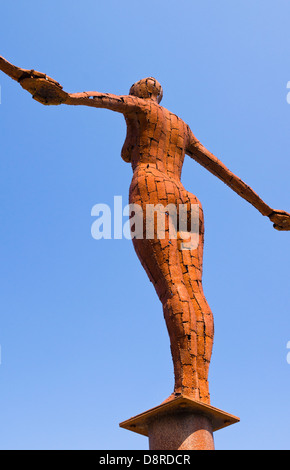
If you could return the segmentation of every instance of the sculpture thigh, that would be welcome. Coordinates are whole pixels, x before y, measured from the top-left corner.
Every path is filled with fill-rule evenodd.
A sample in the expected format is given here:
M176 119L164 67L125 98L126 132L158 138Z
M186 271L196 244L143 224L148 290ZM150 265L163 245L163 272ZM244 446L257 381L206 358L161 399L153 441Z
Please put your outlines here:
M143 238L133 238L134 248L149 278L153 284L163 306L164 315L169 335L175 375L175 392L209 404L210 400L208 386L208 373L212 350L213 340L213 317L204 295L202 285L202 275L204 232L204 224L202 208L197 198L186 191L181 184L163 175L142 169L135 171L130 189L130 204L137 204L142 207L143 219ZM146 239L146 210L148 204L161 204L165 206L169 204L199 204L199 243L197 249L184 249L183 241L178 237L174 239L170 235L170 227L173 222L169 213L163 214L165 218L165 238L158 238L156 223L154 229L154 238ZM162 176L162 195L158 188ZM158 191L148 191L155 186ZM168 197L164 199L164 190Z

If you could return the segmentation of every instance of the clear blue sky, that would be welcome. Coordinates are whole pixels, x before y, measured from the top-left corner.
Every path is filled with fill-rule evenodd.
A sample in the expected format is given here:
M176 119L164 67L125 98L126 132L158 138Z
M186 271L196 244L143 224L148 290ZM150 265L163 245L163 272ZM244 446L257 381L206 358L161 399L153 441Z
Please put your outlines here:
M0 372L0 449L147 449L147 438L118 428L118 423L162 402L173 390L173 373L167 333L160 303L128 240L94 240L91 236L91 208L98 203L112 204L114 195L121 195L126 204L132 169L119 158L126 131L123 116L106 110L64 107L42 107L14 81L0 74L2 101L0 108L1 157L0 161L1 225L0 341L2 353ZM290 69L289 2L285 0L202 0L141 2L109 0L105 2L65 0L48 2L12 0L1 4L1 55L20 66L45 72L56 79L70 92L90 90L126 94L133 83L143 77L154 76L163 84L164 93L163 105L185 120L198 138L272 207L290 211L289 184L290 162L290 106L286 100ZM289 294L290 234L274 231L270 222L218 180L187 157L183 172L183 184L202 201L206 219L206 239L204 269L204 288L215 317L216 336L210 373L212 405L241 417L241 423L215 433L217 449L290 449L289 426L290 367L287 363L287 344L290 339Z

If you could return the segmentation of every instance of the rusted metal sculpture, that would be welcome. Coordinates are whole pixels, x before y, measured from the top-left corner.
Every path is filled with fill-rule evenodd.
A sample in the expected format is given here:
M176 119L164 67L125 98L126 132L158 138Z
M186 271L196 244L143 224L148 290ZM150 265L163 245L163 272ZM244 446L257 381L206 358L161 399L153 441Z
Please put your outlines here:
M220 179L239 195L254 206L264 216L269 217L277 230L290 230L290 213L271 209L259 196L201 144L193 134L188 125L177 116L160 105L163 94L161 86L155 78L147 78L139 81L132 86L128 95L120 96L99 92L68 93L64 91L59 83L42 73L15 67L0 56L0 69L15 80L39 102L45 105L83 105L98 108L106 108L123 114L127 124L127 135L121 157L132 165L133 177L130 189L129 202L140 206L145 214L147 204L173 204L178 208L180 204L199 205L199 246L191 250L183 250L181 237L170 239L169 229L172 222L170 214L166 213L166 230L164 239L159 239L156 234L153 238L133 238L134 247L140 260L155 288L163 307L166 323L170 338L175 376L175 385L174 392L165 402L181 397L188 397L206 404L210 403L208 380L208 373L212 350L214 332L213 317L203 292L202 279L204 236L204 223L202 207L196 197L184 189L180 179L185 153ZM188 219L188 238L191 234L191 221Z

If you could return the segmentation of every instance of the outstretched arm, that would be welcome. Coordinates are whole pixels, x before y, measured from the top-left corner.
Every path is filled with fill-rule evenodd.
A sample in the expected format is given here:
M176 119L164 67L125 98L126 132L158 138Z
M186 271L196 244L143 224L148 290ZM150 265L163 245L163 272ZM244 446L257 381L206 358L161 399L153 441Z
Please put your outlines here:
M72 93L72 94L65 92L60 84L50 77L43 73L32 70L28 70L17 67L7 61L7 60L0 56L0 69L13 79L19 82L21 86L31 94L35 100L45 105L58 105L62 104L73 105L82 105L99 108L105 108L125 114L139 109L139 102L138 98L131 96L119 96L106 93L104 94L96 92Z
M269 217L274 224L274 228L278 230L290 230L290 214L283 211L275 211L262 200L253 190L234 174L216 157L203 146L196 138L188 126L188 141L186 153L209 171L220 179L239 195L250 203L263 215Z
M122 96L107 93L91 92L84 92L82 93L68 93L66 98L65 104L70 105L82 105L99 108L103 108L118 112L125 114L130 112L137 111L140 109L139 99L133 96L128 95Z

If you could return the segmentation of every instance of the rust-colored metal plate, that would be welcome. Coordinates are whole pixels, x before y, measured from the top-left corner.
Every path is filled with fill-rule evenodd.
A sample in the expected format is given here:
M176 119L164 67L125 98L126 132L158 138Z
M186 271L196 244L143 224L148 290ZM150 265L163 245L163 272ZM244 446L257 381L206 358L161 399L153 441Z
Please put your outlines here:
M203 415L211 420L213 427L213 431L217 431L228 426L240 422L239 418L212 406L186 397L180 397L168 402L155 407L138 415L120 423L120 427L140 434L148 437L148 425L151 420L165 414L173 414L182 412L195 413L198 415Z

